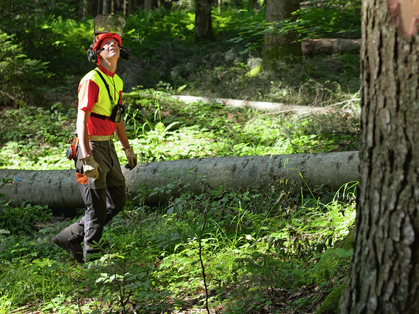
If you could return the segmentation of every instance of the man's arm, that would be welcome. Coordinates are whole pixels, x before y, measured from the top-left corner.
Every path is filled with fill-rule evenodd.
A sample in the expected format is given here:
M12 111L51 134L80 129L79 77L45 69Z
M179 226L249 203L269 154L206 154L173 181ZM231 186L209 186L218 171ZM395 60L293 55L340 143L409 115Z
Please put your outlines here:
M120 119L122 120L118 123L116 123L116 134L123 147L124 150L130 147L129 141L126 133L125 124L123 119Z
M77 117L77 129L79 140L79 144L82 151L82 158L80 160L83 165L83 170L85 175L94 179L99 178L99 174L101 170L100 165L95 161L91 152L89 141L89 137L87 125L87 121L90 115L90 112L79 109Z
M130 147L126 132L125 125L125 124L122 118L119 123L116 123L116 134L122 145L126 156L128 161L128 163L125 167L131 170L137 165L137 156L134 152L132 147Z
M87 120L89 119L90 113L89 111L85 111L80 109L78 110L77 121L77 130L79 139L79 143L80 147L82 150L82 154L83 158L88 158L91 154L91 152L89 142L89 137L87 125Z

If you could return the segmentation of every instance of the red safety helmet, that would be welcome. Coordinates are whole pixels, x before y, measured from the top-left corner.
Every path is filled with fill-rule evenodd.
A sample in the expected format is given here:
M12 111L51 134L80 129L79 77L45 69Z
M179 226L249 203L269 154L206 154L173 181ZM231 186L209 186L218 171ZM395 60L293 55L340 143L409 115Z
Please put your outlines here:
M102 44L104 43L106 39L113 38L118 44L118 45L120 49L122 45L122 41L120 35L116 33L104 33L97 35L93 44L92 49L94 51L96 51L101 48Z

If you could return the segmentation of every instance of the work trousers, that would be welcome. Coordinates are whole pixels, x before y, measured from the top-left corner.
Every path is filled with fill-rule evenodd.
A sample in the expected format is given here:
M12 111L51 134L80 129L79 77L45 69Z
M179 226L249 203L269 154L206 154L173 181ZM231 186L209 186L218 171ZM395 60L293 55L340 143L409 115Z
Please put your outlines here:
M123 209L126 202L125 180L122 173L120 164L116 154L114 145L112 140L108 141L91 141L90 146L93 157L100 166L101 170L97 179L93 179L88 177L84 174L82 164L80 160L82 153L78 146L76 153L76 172L79 188L86 207L84 216L63 231L66 232L67 240L77 243L84 243L83 250L84 259L87 261L91 259L92 255L99 251L97 244L100 240L102 236L104 226Z

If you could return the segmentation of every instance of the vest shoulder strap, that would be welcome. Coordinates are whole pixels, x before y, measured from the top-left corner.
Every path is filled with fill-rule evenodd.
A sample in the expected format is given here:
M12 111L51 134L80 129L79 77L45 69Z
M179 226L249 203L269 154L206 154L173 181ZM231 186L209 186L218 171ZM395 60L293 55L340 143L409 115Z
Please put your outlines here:
M113 99L110 92L109 86L104 78L98 69L94 69L99 75L105 85L106 88L108 92L108 94L111 100L112 103L113 101Z

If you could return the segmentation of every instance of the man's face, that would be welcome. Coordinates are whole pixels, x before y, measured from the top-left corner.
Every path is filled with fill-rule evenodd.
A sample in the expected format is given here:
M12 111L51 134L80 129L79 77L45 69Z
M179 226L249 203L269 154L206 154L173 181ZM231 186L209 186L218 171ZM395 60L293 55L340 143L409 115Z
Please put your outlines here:
M105 40L102 45L103 50L100 52L100 56L105 59L114 58L115 58L119 59L120 55L120 49L116 40L112 38L108 38L110 39L105 39Z

